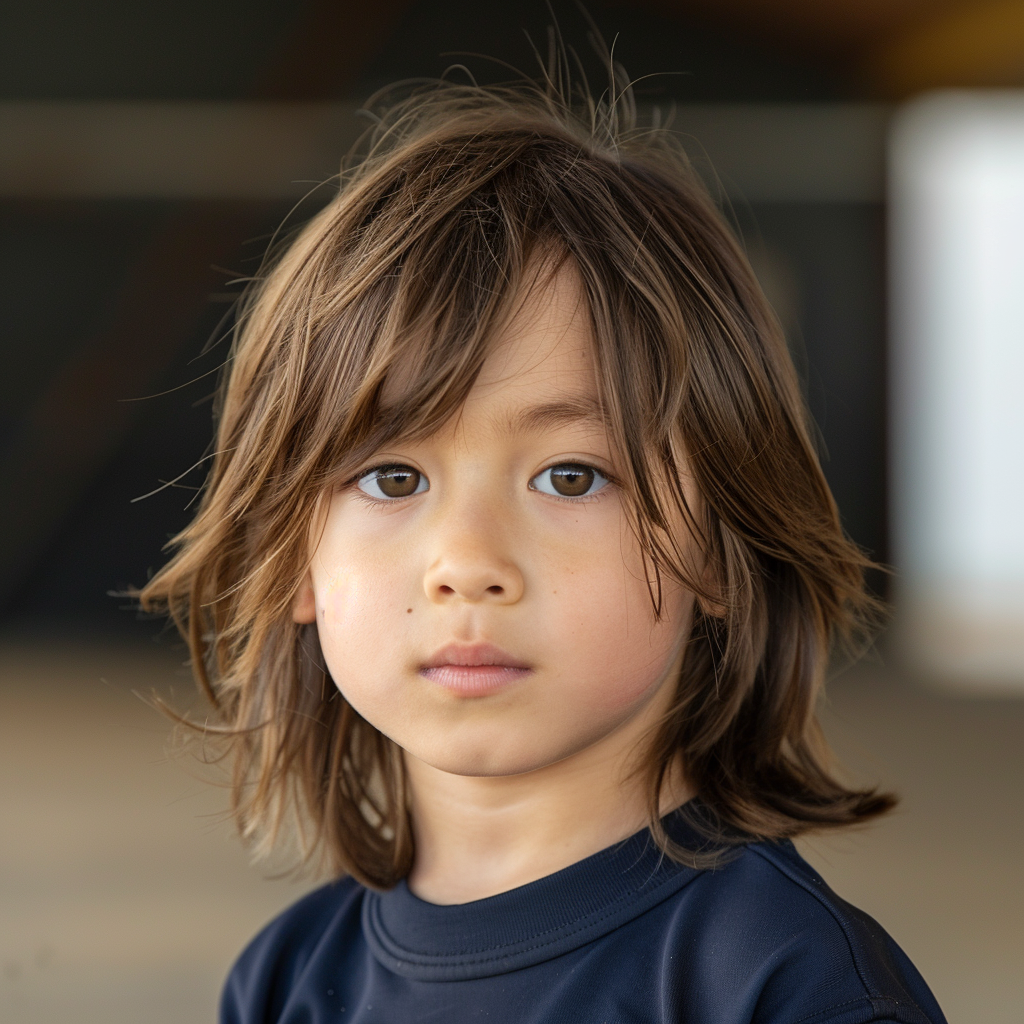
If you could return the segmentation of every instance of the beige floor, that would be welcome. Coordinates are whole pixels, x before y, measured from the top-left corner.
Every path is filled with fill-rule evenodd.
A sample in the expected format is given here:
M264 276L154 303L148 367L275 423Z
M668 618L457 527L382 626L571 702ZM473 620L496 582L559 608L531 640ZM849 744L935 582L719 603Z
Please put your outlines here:
M303 891L296 883L267 880L249 866L222 817L223 793L195 779L182 763L166 758L168 726L130 690L174 686L187 694L188 678L167 651L8 644L0 648L0 1023L12 1024L190 1024L213 1021L219 985L234 955L262 922ZM875 669L850 672L832 686L827 729L854 774L898 789L905 803L888 821L858 834L806 843L807 852L839 893L881 920L930 981L952 1024L1021 1024L1024 1015L1024 700L958 698L900 684Z

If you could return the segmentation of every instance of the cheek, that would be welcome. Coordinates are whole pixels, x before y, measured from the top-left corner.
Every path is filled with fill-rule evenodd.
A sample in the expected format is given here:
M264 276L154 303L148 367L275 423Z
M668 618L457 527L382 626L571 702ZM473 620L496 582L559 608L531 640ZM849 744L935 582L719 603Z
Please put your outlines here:
M350 570L342 569L331 575L320 589L317 596L318 620L330 628L336 628L341 624L351 621L353 613L358 611L361 591L365 591L365 586L361 584L358 576Z
M601 715L628 711L640 704L663 679L676 658L690 626L694 596L678 586L665 585L662 619L656 621L652 601L644 580L631 562L624 563L616 550L616 559L609 557L604 564L576 577L565 588L566 601L560 603L562 615L551 615L552 641L563 644L563 663L567 686L575 692L573 699L581 711L586 707ZM555 603L563 595L553 594Z
M584 670L579 677L581 703L584 699L596 712L613 714L630 710L643 703L664 680L681 647L681 641L686 631L686 624L667 618L657 624L653 624L653 614L648 607L643 627L635 619L627 629L623 618L615 627L591 634Z
M327 566L314 576L318 628L322 648L335 679L340 681L342 677L358 678L365 674L360 670L369 661L380 662L392 646L385 642L388 635L394 636L401 613L405 610L398 595L400 584L388 567L377 560L365 565L357 558L347 560L344 565Z

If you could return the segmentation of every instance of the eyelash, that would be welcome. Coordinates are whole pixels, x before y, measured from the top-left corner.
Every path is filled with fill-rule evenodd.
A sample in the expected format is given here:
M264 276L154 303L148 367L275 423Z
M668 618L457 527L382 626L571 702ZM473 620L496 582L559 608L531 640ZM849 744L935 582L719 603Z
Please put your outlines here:
M601 499L610 485L615 485L616 481L608 472L591 463L579 460L553 462L531 477L531 482L542 474L561 465L578 465L592 470L604 479L606 483L596 493L575 497L548 493L531 486L530 489L545 496L565 503L578 504L593 502ZM358 486L359 481L375 473L405 465L394 462L385 462L361 470L346 482L345 487L354 489L355 496L360 500L375 508L391 507L404 503L405 498L400 497L396 498L380 499L368 494Z

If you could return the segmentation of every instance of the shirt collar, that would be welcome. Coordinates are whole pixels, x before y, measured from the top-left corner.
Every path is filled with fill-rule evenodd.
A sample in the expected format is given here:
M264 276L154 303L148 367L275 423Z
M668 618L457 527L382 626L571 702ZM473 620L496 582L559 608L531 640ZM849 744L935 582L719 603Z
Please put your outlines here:
M646 828L627 839L551 875L505 893L464 904L441 906L423 901L410 892L404 880L387 892L368 892L363 905L363 932L377 960L394 973L418 980L461 980L502 974L551 959L608 934L674 894L701 872L668 859L656 844ZM688 849L706 848L706 843L676 811L662 821L673 839Z

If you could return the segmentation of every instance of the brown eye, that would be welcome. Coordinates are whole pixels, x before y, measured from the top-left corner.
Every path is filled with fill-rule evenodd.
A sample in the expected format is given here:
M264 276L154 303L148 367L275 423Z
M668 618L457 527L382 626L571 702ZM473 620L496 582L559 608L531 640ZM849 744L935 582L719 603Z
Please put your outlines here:
M582 464L567 463L557 465L541 473L531 481L531 487L542 492L563 497L582 497L598 492L608 481L602 474L592 467Z
M391 465L379 467L370 471L359 479L358 485L361 490L372 497L383 500L403 498L428 490L427 478L414 468L403 465Z
M551 481L554 488L560 495L573 497L585 495L594 481L594 471L588 467L576 465L555 466L551 471Z

